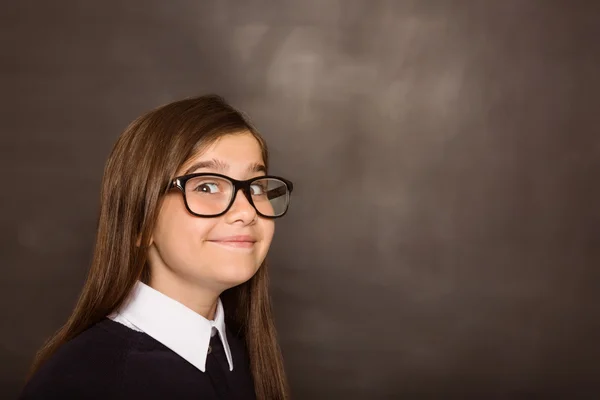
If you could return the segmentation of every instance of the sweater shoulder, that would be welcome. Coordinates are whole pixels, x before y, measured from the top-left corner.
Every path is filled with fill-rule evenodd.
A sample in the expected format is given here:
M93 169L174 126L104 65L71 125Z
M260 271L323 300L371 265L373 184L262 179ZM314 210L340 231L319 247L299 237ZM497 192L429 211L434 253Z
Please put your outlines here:
M119 323L104 319L61 346L39 369L26 384L20 398L24 400L35 399L75 398L98 399L114 398L113 393L117 393L121 383L122 372L129 354L136 344L138 338L136 332L124 327L120 328L114 325Z

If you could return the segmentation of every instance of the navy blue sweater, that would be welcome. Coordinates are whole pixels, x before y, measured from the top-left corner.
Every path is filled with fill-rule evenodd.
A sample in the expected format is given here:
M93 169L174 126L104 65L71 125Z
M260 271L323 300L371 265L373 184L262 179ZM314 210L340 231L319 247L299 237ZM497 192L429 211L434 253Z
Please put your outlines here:
M230 371L220 339L215 334L211 340L212 351L208 354L205 374L168 348L145 333L136 331L109 319L104 319L62 346L34 375L26 385L20 397L21 400L54 399L179 399L211 400L226 399L255 400L254 390L246 351L242 341L227 331L227 335L234 362L234 370Z

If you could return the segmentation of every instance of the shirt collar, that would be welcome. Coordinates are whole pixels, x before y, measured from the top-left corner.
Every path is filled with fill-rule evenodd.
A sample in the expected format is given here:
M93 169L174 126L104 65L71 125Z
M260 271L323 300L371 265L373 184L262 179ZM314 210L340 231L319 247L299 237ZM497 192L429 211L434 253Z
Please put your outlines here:
M216 311L214 320L210 321L184 305L140 281L137 281L129 297L118 311L116 320L123 318L142 331L172 350L200 370L205 372L206 362L212 331L214 327L221 339L231 372L233 368L233 362L230 348L227 340L222 301L218 299Z

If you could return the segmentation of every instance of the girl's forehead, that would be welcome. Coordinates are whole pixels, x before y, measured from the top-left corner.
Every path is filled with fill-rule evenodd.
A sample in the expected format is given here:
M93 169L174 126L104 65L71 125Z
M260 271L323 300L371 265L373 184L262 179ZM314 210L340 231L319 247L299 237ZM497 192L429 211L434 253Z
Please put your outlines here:
M199 149L184 163L178 172L181 174L193 173L195 170L204 169L216 170L222 172L232 169L252 169L257 171L261 171L265 169L263 155L263 150L259 141L251 133L242 133L238 134L231 134L222 136L209 145Z

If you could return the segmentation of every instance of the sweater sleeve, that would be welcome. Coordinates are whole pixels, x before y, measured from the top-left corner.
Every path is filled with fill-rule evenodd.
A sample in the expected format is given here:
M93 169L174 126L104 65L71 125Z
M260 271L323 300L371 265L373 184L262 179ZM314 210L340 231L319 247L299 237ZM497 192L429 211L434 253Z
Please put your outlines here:
M47 375L42 377L36 376L30 381L26 385L18 399L21 400L47 400L70 399L83 399L96 400L114 398L111 394L108 386L103 387L98 385L87 385L73 377L57 375L54 379Z
M26 384L21 393L19 399L23 400L84 399L115 399L119 397L123 367L123 360L127 357L128 348L120 343L93 334L84 334L63 345L54 355L41 366Z

